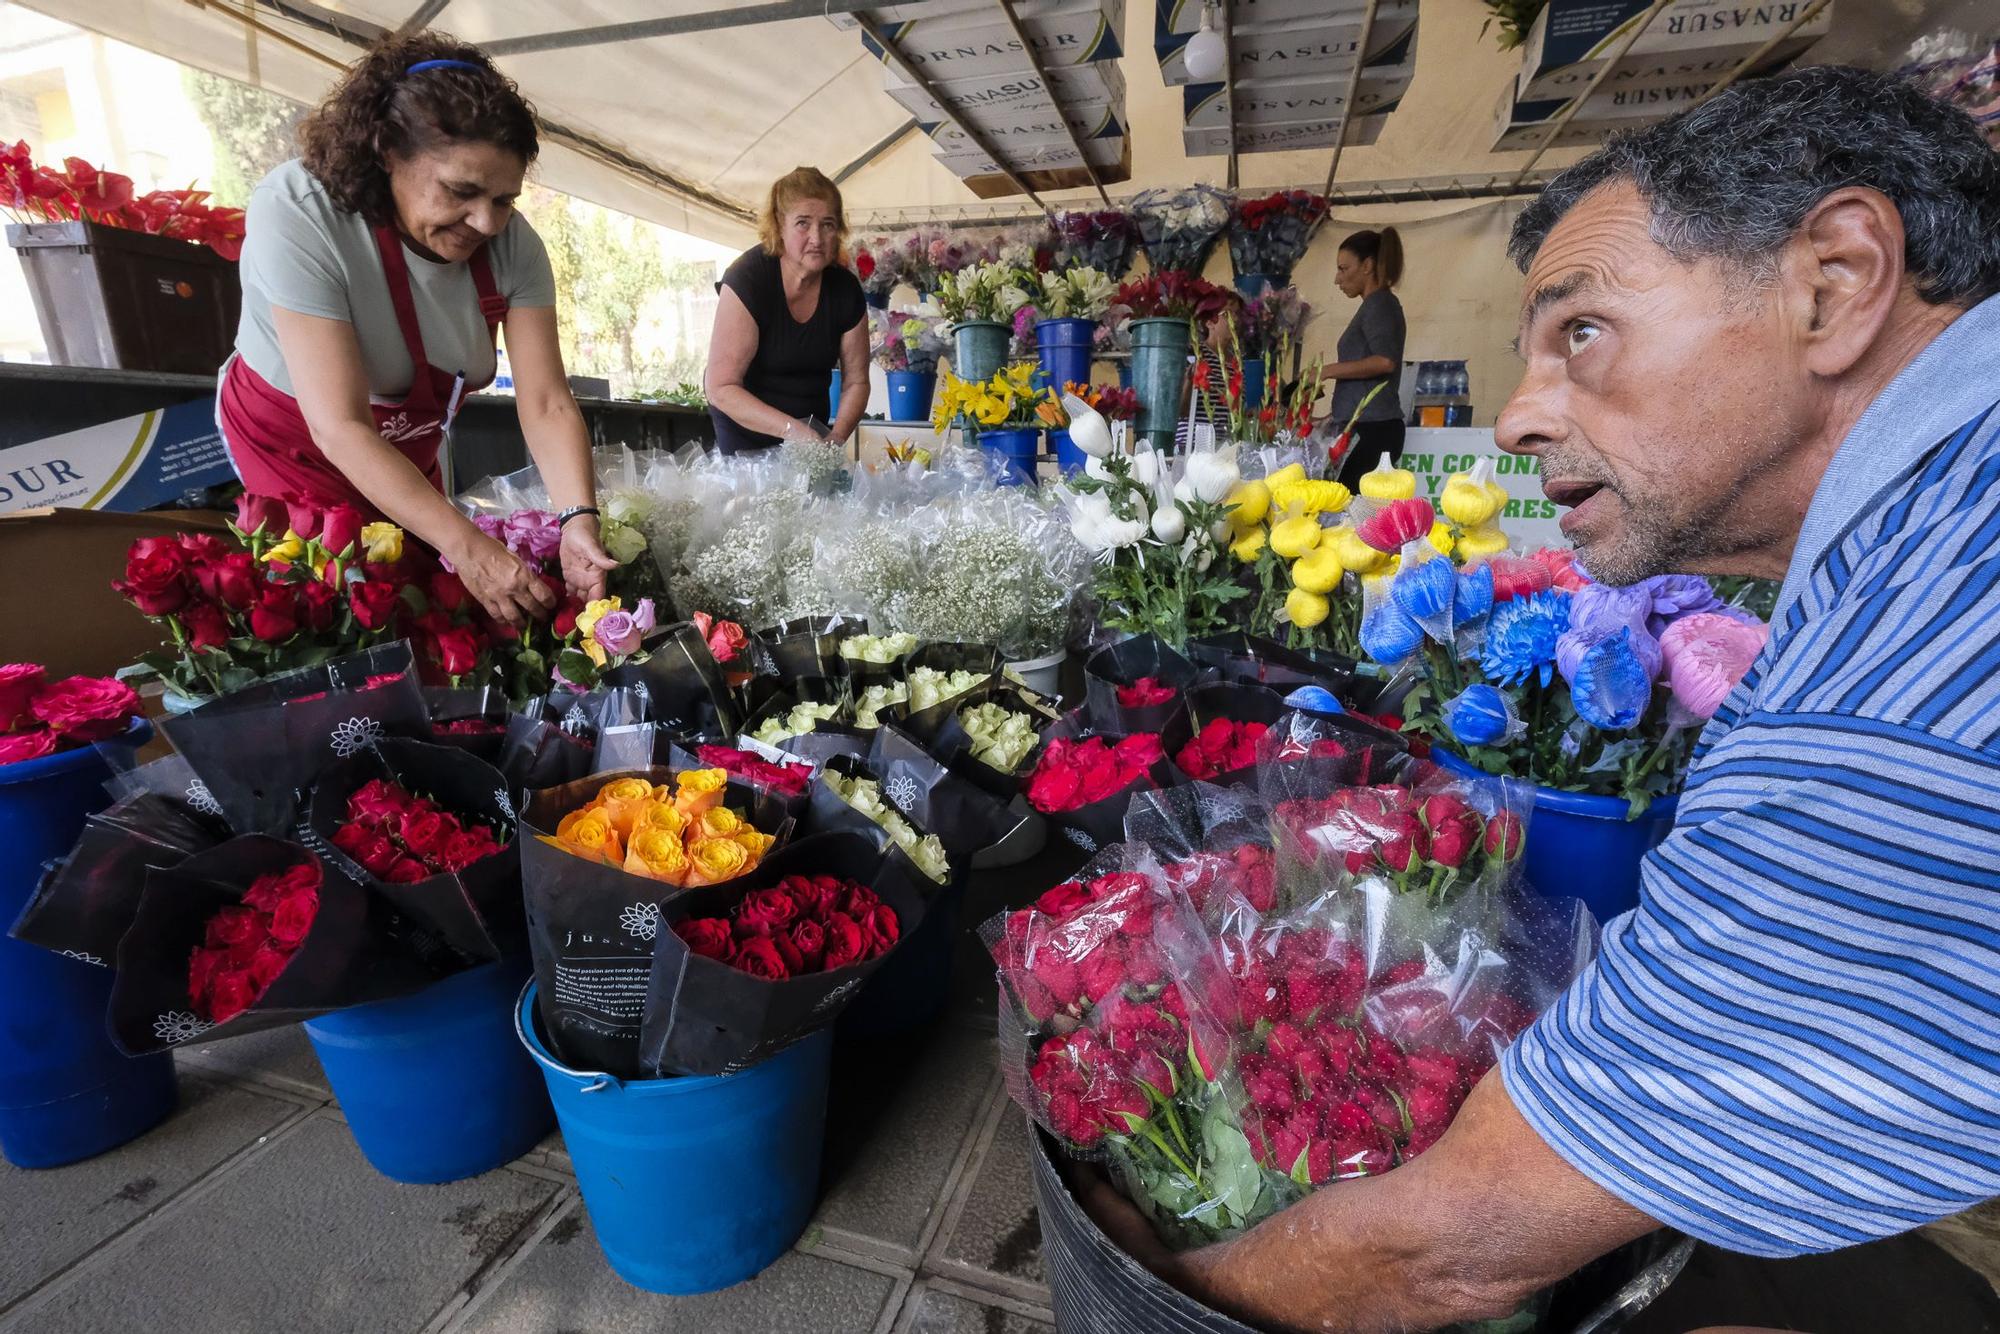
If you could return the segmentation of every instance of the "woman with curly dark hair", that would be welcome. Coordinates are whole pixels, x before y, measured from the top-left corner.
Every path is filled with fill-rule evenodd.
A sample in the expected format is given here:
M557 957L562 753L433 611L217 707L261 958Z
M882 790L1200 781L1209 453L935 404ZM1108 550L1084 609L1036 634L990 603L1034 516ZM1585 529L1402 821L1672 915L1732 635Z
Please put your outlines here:
M518 627L552 612L557 598L533 570L463 516L441 492L440 447L464 393L486 386L494 378L496 333L505 330L523 435L561 517L561 563L570 593L600 598L612 560L600 545L588 433L567 384L559 349L553 276L544 245L514 206L539 145L533 109L481 51L439 32L383 39L351 68L301 128L303 157L279 166L257 186L249 206L241 269L244 301L235 354L223 370L217 421L245 490L311 512L342 503L393 521L448 559L473 597L498 621Z

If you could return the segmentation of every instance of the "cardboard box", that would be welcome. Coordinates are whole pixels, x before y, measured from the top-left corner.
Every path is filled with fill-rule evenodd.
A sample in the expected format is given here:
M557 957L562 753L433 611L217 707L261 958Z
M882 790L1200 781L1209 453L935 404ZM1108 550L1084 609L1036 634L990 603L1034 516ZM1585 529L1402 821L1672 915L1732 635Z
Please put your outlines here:
M883 32L909 62L934 82L947 82L985 76L1017 77L1031 73L1024 50L1011 25L997 9L985 9L964 15L923 19L897 25ZM1016 12L1045 69L1116 60L1122 53L1120 38L1124 24L1124 0L1041 0L1021 4ZM886 79L893 85L909 84L900 66L889 60L881 47L864 34L863 46L884 65Z
M1081 173L1083 160L1065 139L1059 144L1021 145L1006 164L1019 174L1075 169ZM962 152L936 154L936 161L962 178L1000 175L1001 169L991 158L975 149ZM1112 167L1125 159L1128 137L1122 133L1113 136L1085 140L1084 149L1091 166L1101 168Z
M111 581L123 576L128 548L138 538L190 531L226 533L226 515L206 511L168 510L137 514L45 508L0 515L0 632L0 662L28 661L45 664L53 675L110 675L164 641L162 629L142 616L111 589Z
M1659 87L1602 90L1589 98L1560 132L1551 148L1601 143L1613 133L1654 123L1696 102L1713 86L1708 81ZM1551 125L1570 106L1570 101L1517 102L1511 87L1503 92L1496 109L1496 137L1493 152L1538 148Z
M1032 151L1054 146L1067 148L1070 144L1069 131L1073 130L1079 140L1122 138L1126 132L1119 117L1108 107L1083 114L1072 113L1066 117L1053 111L1045 117L1024 119L1021 123L999 128L983 128L981 133L989 144L1003 152ZM981 152L978 144L954 123L948 121L939 125L921 127L929 137L938 156Z
M1247 80L1236 83L1234 102L1235 123L1239 129L1340 119L1350 114L1346 103L1349 79L1343 76ZM1414 61L1396 65L1372 65L1364 68L1356 92L1354 114L1362 116L1381 114L1401 99L1414 76ZM1226 129L1230 121L1225 84L1214 83L1183 86L1183 124L1186 129Z
M1348 12L1358 17L1365 9L1366 0L1229 0L1229 21L1236 26L1313 21ZM1155 0L1155 34L1192 34L1198 31L1204 6L1203 0Z
M1090 184L1090 174L1080 166L1066 168L1028 171L1022 174L1029 187L1040 192L1087 188ZM988 199L1007 197L1019 193L1013 183L997 173L962 177L962 183L979 199ZM1098 180L1106 184L1124 182L1131 178L1131 150L1129 135L1124 142L1124 150L1117 162L1095 168Z
M1238 154L1331 148L1339 136L1350 147L1368 146L1377 142L1389 118L1387 112L1346 121L1336 119L1238 130L1236 138ZM1225 156L1229 151L1229 135L1225 129L1183 129L1184 150L1190 156Z
M1073 114L1109 108L1123 118L1126 87L1117 61L1104 61L1049 70L1047 84L1030 72L968 79L937 84L937 96L924 90L891 82L887 93L925 126L946 122L945 106L982 128L1001 129L1053 115L1057 107L1052 91Z
M1720 79L1793 23L1809 6L1811 0L1675 0L1647 29L1600 89L1658 87ZM1527 103L1564 99L1579 94L1623 43L1631 28L1649 6L1646 0L1550 0L1535 21L1523 46L1523 65L1518 81L1518 100ZM1831 3L1771 53L1768 69L1796 58L1831 30L1835 7Z
M1240 82L1255 78L1326 77L1350 70L1361 40L1363 11L1340 11L1295 22L1230 26L1230 45L1234 77ZM1413 53L1417 16L1417 0L1383 0L1368 34L1365 64L1401 64ZM1185 67L1184 50L1191 35L1156 31L1154 44L1163 79L1171 87L1193 82Z

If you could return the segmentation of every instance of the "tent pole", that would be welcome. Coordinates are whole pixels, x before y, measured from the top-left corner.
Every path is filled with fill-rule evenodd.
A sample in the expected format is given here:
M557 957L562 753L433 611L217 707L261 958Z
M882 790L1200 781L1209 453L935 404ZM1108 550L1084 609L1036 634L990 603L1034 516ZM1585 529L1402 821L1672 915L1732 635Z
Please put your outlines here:
M836 185L842 184L877 159L920 125L913 116L861 155L839 170L832 178Z
M1780 44L1827 6L1832 0L1818 0L1804 10L1781 32L1774 35L1693 103L1686 110L1701 106L1725 90L1749 71L1755 68Z
M1355 63L1349 77L1343 108L1342 123L1331 157L1322 196L1331 194L1347 136L1347 124L1351 119L1355 107L1362 70L1366 62L1369 43L1378 7L1378 0L1368 0L1356 46Z
M428 27L451 2L451 0L424 0L395 30L397 36L404 36Z
M1054 212L1014 169L1010 162L995 149L945 98L926 74L912 63L896 45L887 38L870 14L856 10L856 17L861 30L881 48L886 58L895 64L911 82L934 99L952 122L976 147L996 164L1005 178L1053 220Z
M482 49L495 56L548 51L827 16L836 13L860 13L881 0L772 0L768 2L631 22L496 39L481 43Z
M1655 18L1670 4L1672 0L1655 0L1650 8L1642 15L1613 55L1608 58L1582 92L1569 102L1546 132L1527 163L1521 169L1517 181L1536 165L1570 121L1624 59Z
M218 13L243 25L248 29L335 69L345 69L344 62L267 24L250 14L210 0L185 0L198 9Z
M1224 88L1227 132L1229 141L1226 184L1232 192L1239 186L1239 153L1236 138L1237 129L1234 102L1234 52L1230 29L1232 18L1230 0L1219 0L1217 15L1224 44Z
M1035 76L1039 78L1092 185L1107 208L1110 204L1109 196L1070 119L1069 110L1050 79L1040 55L1018 17L1012 0L998 0L999 6L1021 47Z

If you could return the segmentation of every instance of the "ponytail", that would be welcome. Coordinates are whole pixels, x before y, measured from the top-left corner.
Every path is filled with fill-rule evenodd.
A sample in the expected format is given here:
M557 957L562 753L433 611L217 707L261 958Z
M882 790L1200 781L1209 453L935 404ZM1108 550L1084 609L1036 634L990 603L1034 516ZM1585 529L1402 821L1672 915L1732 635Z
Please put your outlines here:
M1376 276L1387 286L1393 287L1399 282L1403 272L1403 249L1399 234L1394 227L1386 227L1380 230L1362 230L1351 234L1344 239L1339 248L1353 254L1358 261L1374 261Z

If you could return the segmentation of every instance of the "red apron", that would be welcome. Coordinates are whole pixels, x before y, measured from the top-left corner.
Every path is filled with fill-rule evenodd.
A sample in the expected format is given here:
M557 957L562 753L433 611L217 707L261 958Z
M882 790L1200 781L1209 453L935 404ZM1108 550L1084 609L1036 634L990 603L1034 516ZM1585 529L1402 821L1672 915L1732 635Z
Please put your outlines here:
M322 509L338 503L353 506L373 520L383 516L327 457L313 440L295 398L277 389L236 356L225 368L218 394L217 418L226 446L247 493ZM374 230L394 311L413 366L412 385L400 403L370 403L377 430L424 474L433 487L443 490L438 451L457 405L452 401L457 375L432 366L426 356L402 242L393 228L382 226ZM486 245L482 245L468 261L490 337L495 334L509 306L495 285ZM462 387L461 393L485 387L492 378Z

